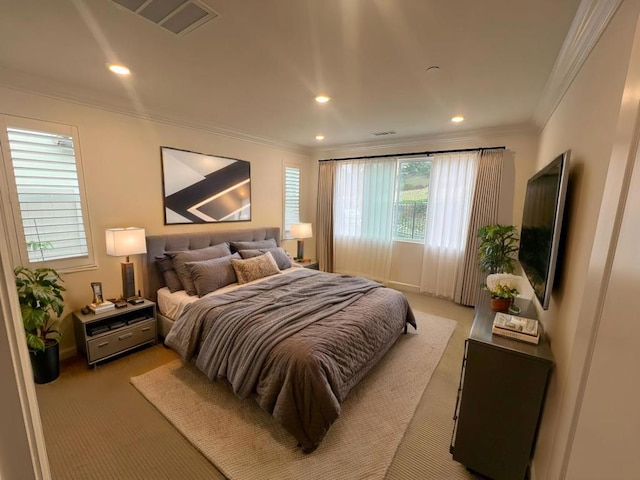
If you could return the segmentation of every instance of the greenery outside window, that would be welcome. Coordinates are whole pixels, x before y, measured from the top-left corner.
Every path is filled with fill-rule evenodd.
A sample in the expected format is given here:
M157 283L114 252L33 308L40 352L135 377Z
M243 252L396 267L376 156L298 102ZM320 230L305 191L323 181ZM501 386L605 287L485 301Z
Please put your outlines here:
M414 158L398 161L394 225L393 240L424 242L425 237L430 175L431 171L431 160L427 158Z
M1 140L3 154L2 159L6 180L3 199L4 205L11 205L11 212L16 233L15 244L23 266L39 267L46 266L62 271L78 270L94 267L93 255L77 137L78 133L75 127L19 118L4 116Z

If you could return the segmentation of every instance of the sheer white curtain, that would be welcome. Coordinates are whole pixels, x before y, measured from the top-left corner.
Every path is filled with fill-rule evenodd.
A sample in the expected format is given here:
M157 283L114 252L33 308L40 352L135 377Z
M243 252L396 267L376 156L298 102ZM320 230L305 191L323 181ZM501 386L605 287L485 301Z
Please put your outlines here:
M457 282L461 267L466 244L468 227L479 160L479 152L457 152L433 155L429 192L429 197L420 291L452 299L460 294L461 282Z
M336 162L334 199L334 272L360 275L381 281L388 281L391 258L395 185L397 162L395 158L380 158L382 159L350 160Z

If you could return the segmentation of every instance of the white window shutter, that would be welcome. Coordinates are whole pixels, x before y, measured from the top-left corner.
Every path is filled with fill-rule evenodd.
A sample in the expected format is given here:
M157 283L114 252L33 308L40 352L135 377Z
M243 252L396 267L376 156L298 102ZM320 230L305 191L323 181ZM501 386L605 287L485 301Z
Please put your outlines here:
M20 213L29 262L33 263L82 257L88 257L89 252L82 207L82 199L74 148L73 138L67 135L8 127L7 131Z
M300 222L300 171L299 167L285 166L284 213L284 237L288 238L290 235L291 224Z

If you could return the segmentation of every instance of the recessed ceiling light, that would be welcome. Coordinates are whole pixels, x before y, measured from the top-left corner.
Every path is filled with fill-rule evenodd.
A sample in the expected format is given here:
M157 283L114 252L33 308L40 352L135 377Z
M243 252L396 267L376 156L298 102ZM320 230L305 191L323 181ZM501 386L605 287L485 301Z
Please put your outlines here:
M329 96L324 94L320 94L315 97L315 101L319 103L326 103L332 98Z
M455 115L455 116L451 118L451 122L455 123L459 123L464 121L464 116L460 115Z
M316 140L320 141L323 140L324 140L325 136L320 134L315 136Z
M131 73L129 68L123 65L113 64L109 64L108 69L112 72L118 75L124 76L128 76Z

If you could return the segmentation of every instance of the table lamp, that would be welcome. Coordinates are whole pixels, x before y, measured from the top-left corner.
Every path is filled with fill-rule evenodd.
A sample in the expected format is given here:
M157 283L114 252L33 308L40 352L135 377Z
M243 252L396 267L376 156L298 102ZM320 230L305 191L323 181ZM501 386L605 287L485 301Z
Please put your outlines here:
M296 259L301 261L304 257L304 241L303 239L312 237L312 223L295 223L291 225L291 229L290 231L293 238L298 240L297 245L297 255Z
M106 230L106 246L107 254L111 256L126 256L126 261L121 264L122 273L123 299L130 300L136 297L135 291L134 266L128 256L133 255L146 253L146 248L145 229L136 227L128 227L126 228L114 228Z

